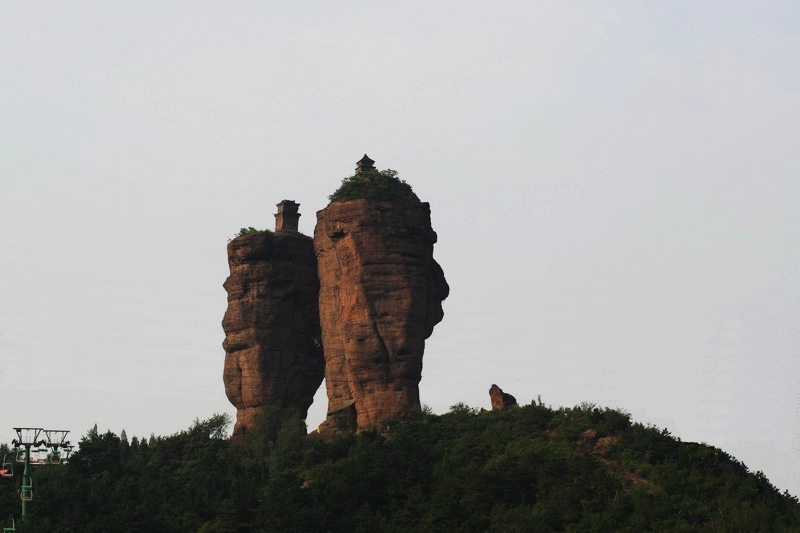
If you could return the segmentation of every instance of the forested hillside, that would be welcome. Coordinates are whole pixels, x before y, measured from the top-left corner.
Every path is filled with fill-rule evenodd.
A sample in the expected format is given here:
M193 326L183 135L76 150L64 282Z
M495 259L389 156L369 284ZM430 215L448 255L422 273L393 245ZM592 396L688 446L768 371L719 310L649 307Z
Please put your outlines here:
M34 498L27 522L17 521L17 532L251 532L255 531L408 532L702 532L800 532L800 505L796 497L780 493L761 473L753 473L723 451L701 444L680 442L666 431L632 422L626 413L584 404L574 408L552 409L540 403L481 413L460 403L443 415L421 413L406 423L388 423L381 432L340 433L325 441L306 436L303 421L287 412L268 412L243 442L226 441L228 416L216 415L172 436L145 439L90 430L80 441L80 449L67 464L38 467L34 473ZM0 480L0 518L19 516L18 476Z

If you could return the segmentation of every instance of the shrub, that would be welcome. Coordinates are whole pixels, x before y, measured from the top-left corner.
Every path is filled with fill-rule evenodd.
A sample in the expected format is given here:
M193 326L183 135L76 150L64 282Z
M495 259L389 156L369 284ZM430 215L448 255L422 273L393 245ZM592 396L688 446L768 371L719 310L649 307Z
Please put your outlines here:
M248 227L244 228L243 226L236 235L236 237L240 237L241 236L250 234L255 233L269 232L269 230L260 230L253 227Z

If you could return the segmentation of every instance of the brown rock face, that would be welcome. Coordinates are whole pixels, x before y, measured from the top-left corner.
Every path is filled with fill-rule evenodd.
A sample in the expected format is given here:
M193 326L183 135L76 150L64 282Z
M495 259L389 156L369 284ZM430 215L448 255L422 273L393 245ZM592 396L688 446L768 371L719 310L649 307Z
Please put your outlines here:
M314 243L317 255L320 286L319 309L326 363L325 372L329 404L327 425L332 425L343 417L354 430L374 427L384 420L403 417L407 412L420 409L419 390L425 341L443 317L441 303L450 292L442 270L432 256L436 235L431 227L429 203L422 203L413 193L402 199L389 201L359 199L333 203L317 213Z
M504 392L500 387L495 384L490 387L489 393L493 410L511 406L517 404L515 397L510 394Z
M226 353L223 378L227 397L237 409L237 419L234 429L234 437L242 437L264 405L297 408L304 418L324 375L324 363L317 300L319 286L312 238L291 231L253 233L237 237L228 244L230 275L223 285L228 293L228 307L222 323L226 336L223 346Z

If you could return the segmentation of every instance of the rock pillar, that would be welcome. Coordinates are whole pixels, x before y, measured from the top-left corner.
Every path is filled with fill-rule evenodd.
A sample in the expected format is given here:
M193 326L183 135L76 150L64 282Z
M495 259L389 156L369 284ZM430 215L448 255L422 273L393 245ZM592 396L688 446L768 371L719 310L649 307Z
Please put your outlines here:
M277 231L251 233L233 239L228 245L229 276L224 284L228 297L228 307L222 323L226 335L223 345L226 353L223 379L227 396L238 411L233 437L242 437L265 405L296 408L304 418L324 375L324 363L317 300L319 287L316 260L311 238L295 232Z
M325 373L329 405L327 427L335 425L340 418L348 420L359 430L378 426L383 420L401 418L408 412L420 409L419 389L425 340L444 316L441 303L450 292L442 270L432 255L436 234L431 228L429 203L423 203L412 193L406 197L390 201L359 199L332 203L318 213L314 239L320 284L319 309L326 363Z

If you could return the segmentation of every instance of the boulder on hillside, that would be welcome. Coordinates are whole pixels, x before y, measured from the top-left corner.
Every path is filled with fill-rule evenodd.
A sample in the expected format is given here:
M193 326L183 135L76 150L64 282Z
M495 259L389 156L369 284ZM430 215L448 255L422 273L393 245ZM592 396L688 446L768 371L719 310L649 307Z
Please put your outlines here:
M493 410L500 409L514 405L518 405L515 397L510 394L504 392L500 387L493 383L489 391L492 408Z

